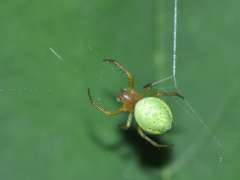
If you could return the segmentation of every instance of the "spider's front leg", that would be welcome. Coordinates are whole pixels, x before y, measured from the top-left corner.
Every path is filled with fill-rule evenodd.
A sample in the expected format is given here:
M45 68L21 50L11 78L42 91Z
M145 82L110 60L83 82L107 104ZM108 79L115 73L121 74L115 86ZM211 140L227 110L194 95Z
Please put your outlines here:
M105 62L114 64L116 66L127 75L128 79L128 87L131 89L135 88L134 87L134 79L131 73L122 65L116 60L108 59L107 59L102 60Z
M93 99L91 95L90 89L88 87L88 95L90 102L98 111L102 112L106 115L111 116L117 115L125 111L124 110L123 108L120 108L113 112L105 110L105 109L97 104Z

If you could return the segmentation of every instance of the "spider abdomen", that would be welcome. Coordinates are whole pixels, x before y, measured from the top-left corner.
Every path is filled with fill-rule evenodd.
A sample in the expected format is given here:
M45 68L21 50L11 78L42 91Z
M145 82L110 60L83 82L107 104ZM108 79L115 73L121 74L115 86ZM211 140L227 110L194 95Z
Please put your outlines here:
M168 105L162 100L158 98L154 97L147 97L140 100L136 103L134 113L137 124L146 132L150 133L151 134L162 134L171 129L173 118L172 113Z

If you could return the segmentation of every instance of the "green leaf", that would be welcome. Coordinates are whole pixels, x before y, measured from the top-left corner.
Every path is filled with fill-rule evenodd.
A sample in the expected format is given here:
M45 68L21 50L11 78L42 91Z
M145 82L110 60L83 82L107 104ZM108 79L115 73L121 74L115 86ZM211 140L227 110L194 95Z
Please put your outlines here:
M108 0L76 1L47 1L42 1L1 1L0 67L0 179L9 180L28 180L105 179L136 179L140 180L151 179L240 179L238 169L240 160L237 155L239 150L238 113L240 102L238 97L239 85L238 80L240 64L238 58L238 3L231 0L227 2L207 1L191 2L179 1L179 24L177 44L177 82L180 90L187 99L187 103L175 98L166 99L172 108L175 115L175 128L159 139L164 143L173 145L173 147L158 151L139 137L135 130L121 131L118 124L125 123L127 116L123 115L112 118L106 117L91 106L87 96L87 88L91 89L93 97L111 111L119 106L115 101L115 97L127 84L125 75L109 64L102 63L102 59L107 58L117 59L135 75L138 90L148 82L161 79L172 74L172 33L173 1L162 0L158 1L112 1ZM168 81L157 86L159 89L174 90L173 81Z

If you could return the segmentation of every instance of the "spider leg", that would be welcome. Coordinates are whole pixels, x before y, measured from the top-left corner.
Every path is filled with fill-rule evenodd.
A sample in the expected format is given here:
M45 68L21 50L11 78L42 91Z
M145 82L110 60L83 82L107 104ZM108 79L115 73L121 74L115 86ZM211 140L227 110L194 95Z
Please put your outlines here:
M184 96L183 96L177 92L169 92L159 91L152 96L154 96L158 97L165 96L176 96L181 98L184 99ZM154 84L154 82L151 82L143 86L143 94L148 92L153 88Z
M142 95L144 96L148 94L150 91L150 94L153 87L153 83L151 82L147 84L146 83L143 87L143 90Z
M168 92L161 91L157 92L154 96L158 97L167 96L176 96L180 98L184 99L184 96L183 96L177 92Z
M128 87L131 89L135 88L134 87L134 79L130 72L122 65L116 60L108 59L104 59L103 61L105 62L114 64L116 66L127 75L128 79Z
M113 112L105 110L105 109L97 104L93 99L91 95L90 89L88 87L88 95L90 102L98 111L102 112L106 115L111 116L117 115L123 112L124 112L123 108L120 108Z
M138 126L137 130L140 136L147 141L152 145L155 147L160 148L164 147L168 147L168 145L163 145L156 142L150 138L145 134L144 134L143 130L139 127Z
M126 123L127 124L122 125L121 128L125 130L129 129L131 125L132 121L132 113L130 113L128 117L128 119Z
M143 89L152 89L153 85L154 87L155 85L165 81L173 78L172 74L171 76L169 76L157 81L148 83L143 86Z
M144 85L143 88L144 90L148 90L152 89L154 83L152 82L149 83Z

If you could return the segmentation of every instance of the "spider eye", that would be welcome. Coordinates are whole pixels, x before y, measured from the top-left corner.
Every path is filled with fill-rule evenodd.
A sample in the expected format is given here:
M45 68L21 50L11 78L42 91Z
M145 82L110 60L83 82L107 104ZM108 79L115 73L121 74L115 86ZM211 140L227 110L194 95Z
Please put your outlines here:
M124 89L121 89L121 93L124 93L128 91L125 87Z

